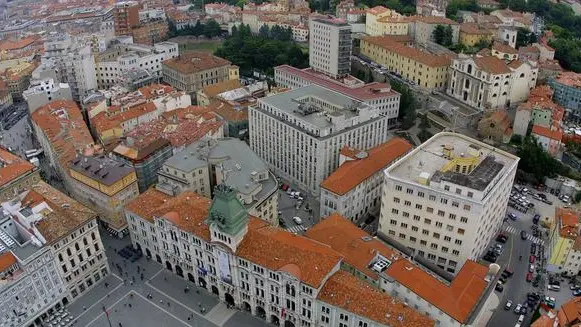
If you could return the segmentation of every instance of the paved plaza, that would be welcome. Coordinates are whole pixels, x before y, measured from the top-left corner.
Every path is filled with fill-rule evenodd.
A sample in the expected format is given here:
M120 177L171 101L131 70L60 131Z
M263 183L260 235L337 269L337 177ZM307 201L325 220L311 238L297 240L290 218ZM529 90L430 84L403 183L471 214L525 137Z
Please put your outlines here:
M225 304L219 302L218 298L204 289L198 287L192 283L181 278L166 270L159 264L144 257L132 263L118 255L115 251L131 243L128 237L122 240L116 239L111 237L101 230L103 241L106 245L111 274L88 292L69 305L67 309L76 318L73 326L96 327L109 327L109 319L112 327L159 327L163 326L174 327L186 326L205 327L225 326L229 327L260 326L271 326L264 321L247 313L227 308Z

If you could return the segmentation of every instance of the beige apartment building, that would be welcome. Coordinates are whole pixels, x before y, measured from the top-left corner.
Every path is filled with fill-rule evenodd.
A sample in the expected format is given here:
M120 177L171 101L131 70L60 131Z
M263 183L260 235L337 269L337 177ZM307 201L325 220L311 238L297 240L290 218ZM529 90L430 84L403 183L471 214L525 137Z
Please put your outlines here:
M178 89L194 95L199 90L206 86L216 84L231 79L237 79L239 75L237 66L233 66L230 61L207 53L199 52L191 52L163 62L163 81Z

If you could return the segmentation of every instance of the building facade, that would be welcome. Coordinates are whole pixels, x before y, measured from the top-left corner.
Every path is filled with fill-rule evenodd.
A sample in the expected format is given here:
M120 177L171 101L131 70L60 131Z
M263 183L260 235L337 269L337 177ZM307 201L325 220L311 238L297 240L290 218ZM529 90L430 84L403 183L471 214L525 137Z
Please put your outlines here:
M40 169L28 161L23 159L5 149L0 147L0 201L7 201L13 198L32 185L35 184L41 180L40 173Z
M569 275L577 275L581 268L581 236L579 232L580 224L580 219L581 213L572 209L556 208L555 213L554 220L552 224L549 239L551 247L551 251L547 269L552 272L561 273L565 273Z
M72 93L68 84L64 83L56 83L54 79L50 78L46 78L41 80L33 80L29 88L22 93L23 98L27 103L30 112L34 112L38 108L45 105L54 100L72 100Z
M115 4L113 13L114 17L114 25L115 35L119 36L122 35L131 35L131 31L133 27L139 24L139 4L135 1L123 1Z
M165 162L158 173L160 186L172 191L174 195L188 190L211 198L216 184L226 184L236 190L238 199L250 214L266 221L273 225L278 225L278 184L276 179L269 171L264 162L250 150L246 143L236 138L222 138L218 139L204 139L190 145Z
M279 325L291 323L296 326L333 326L351 323L370 327L391 326L404 320L411 325L434 326L434 321L399 302L387 295L368 287L362 282L340 269L342 257L329 247L301 236L296 236L248 215L237 198L235 191L221 184L216 190L213 202L190 191L174 197L153 189L147 191L127 207L126 214L131 227L131 236L134 247L144 249L144 253L182 278L187 279L208 290L228 304ZM375 310L371 313L365 309L373 306ZM387 310L398 314L386 315Z
M261 159L265 161L274 173L283 177L314 194L319 196L320 184L327 177L339 166L339 151L345 145L361 149L369 149L386 141L388 134L388 118L379 114L377 109L344 95L316 85L312 85L260 99L255 107L249 108L250 147Z
M351 26L341 19L335 18L316 18L309 21L309 29L310 33L309 44L309 65L316 71L321 72L334 78L338 78L348 75L351 69L351 50L352 46L351 31Z
M502 225L518 162L518 157L462 135L451 133L439 133L385 170L385 180L379 226L379 231L412 250L414 254L425 258L452 274L456 274L467 260L479 258L489 242L496 234Z
M377 210L380 205L383 181L383 170L410 150L412 146L402 138L394 138L367 151L361 151L353 148L345 147L341 149L339 160L339 167L321 183L320 210L321 217L337 213L357 223L369 213Z
M75 198L97 212L99 216L99 220L105 228L119 236L129 232L126 229L127 225L124 218L123 209L124 205L138 196L139 192L136 175L134 169L117 160L103 156L96 157L78 156L71 161L69 170L73 183Z
M199 52L190 52L175 58L167 60L162 63L163 77L163 81L178 89L186 92L194 96L196 91L201 89L206 86L219 83L230 79L232 66L230 61L212 55L207 53ZM238 78L238 72L234 75Z
M556 78L550 79L548 83L554 91L553 100L565 108L571 110L571 113L577 117L581 116L581 74L570 72L561 72Z

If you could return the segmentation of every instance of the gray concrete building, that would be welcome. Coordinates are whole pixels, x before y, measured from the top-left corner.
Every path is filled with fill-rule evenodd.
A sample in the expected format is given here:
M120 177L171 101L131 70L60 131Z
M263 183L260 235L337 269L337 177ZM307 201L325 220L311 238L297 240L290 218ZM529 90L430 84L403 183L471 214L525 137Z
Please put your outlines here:
M338 168L339 162L339 153L343 145L365 150L385 142L388 137L388 117L379 114L379 109L347 96L317 85L309 85L276 95L260 99L255 106L249 108L250 145L253 151L268 164L273 172L315 195L319 194L321 182Z
M29 88L23 92L23 96L28 105L30 112L34 112L38 108L47 104L55 100L72 100L72 93L69 85L65 83L59 83L52 78L42 78L44 79L32 80Z
M205 139L192 144L166 161L158 173L159 182L158 187L166 190L173 195L179 194L185 191L192 191L210 198L213 194L215 186L219 184L225 184L236 190L237 196L248 212L274 225L278 225L278 206L277 181L264 162L255 154L251 150L245 142L235 138L222 138L220 139Z
M352 44L351 33L351 27L345 20L336 18L316 18L310 20L309 25L310 36L309 39L309 65L315 70L335 78L346 76L350 73L351 62L350 60Z

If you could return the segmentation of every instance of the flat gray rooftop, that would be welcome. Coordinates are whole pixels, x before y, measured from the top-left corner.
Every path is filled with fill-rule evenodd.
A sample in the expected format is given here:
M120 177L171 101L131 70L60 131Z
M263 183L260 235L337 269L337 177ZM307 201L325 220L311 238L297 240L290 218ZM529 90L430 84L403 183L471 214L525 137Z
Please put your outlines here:
M290 116L300 121L304 121L320 128L332 127L333 125L325 116L321 114L322 110L317 111L307 114L303 114L300 99L315 98L340 108L332 114L337 115L344 114L346 119L358 116L358 112L350 109L355 108L371 108L363 103L355 99L317 85L312 84L275 95L259 99L259 102L265 103L286 113Z
M85 176L98 181L103 184L107 185L111 185L120 180L135 170L122 162L105 156L96 157L82 156L77 156L71 163L70 168L75 171Z

